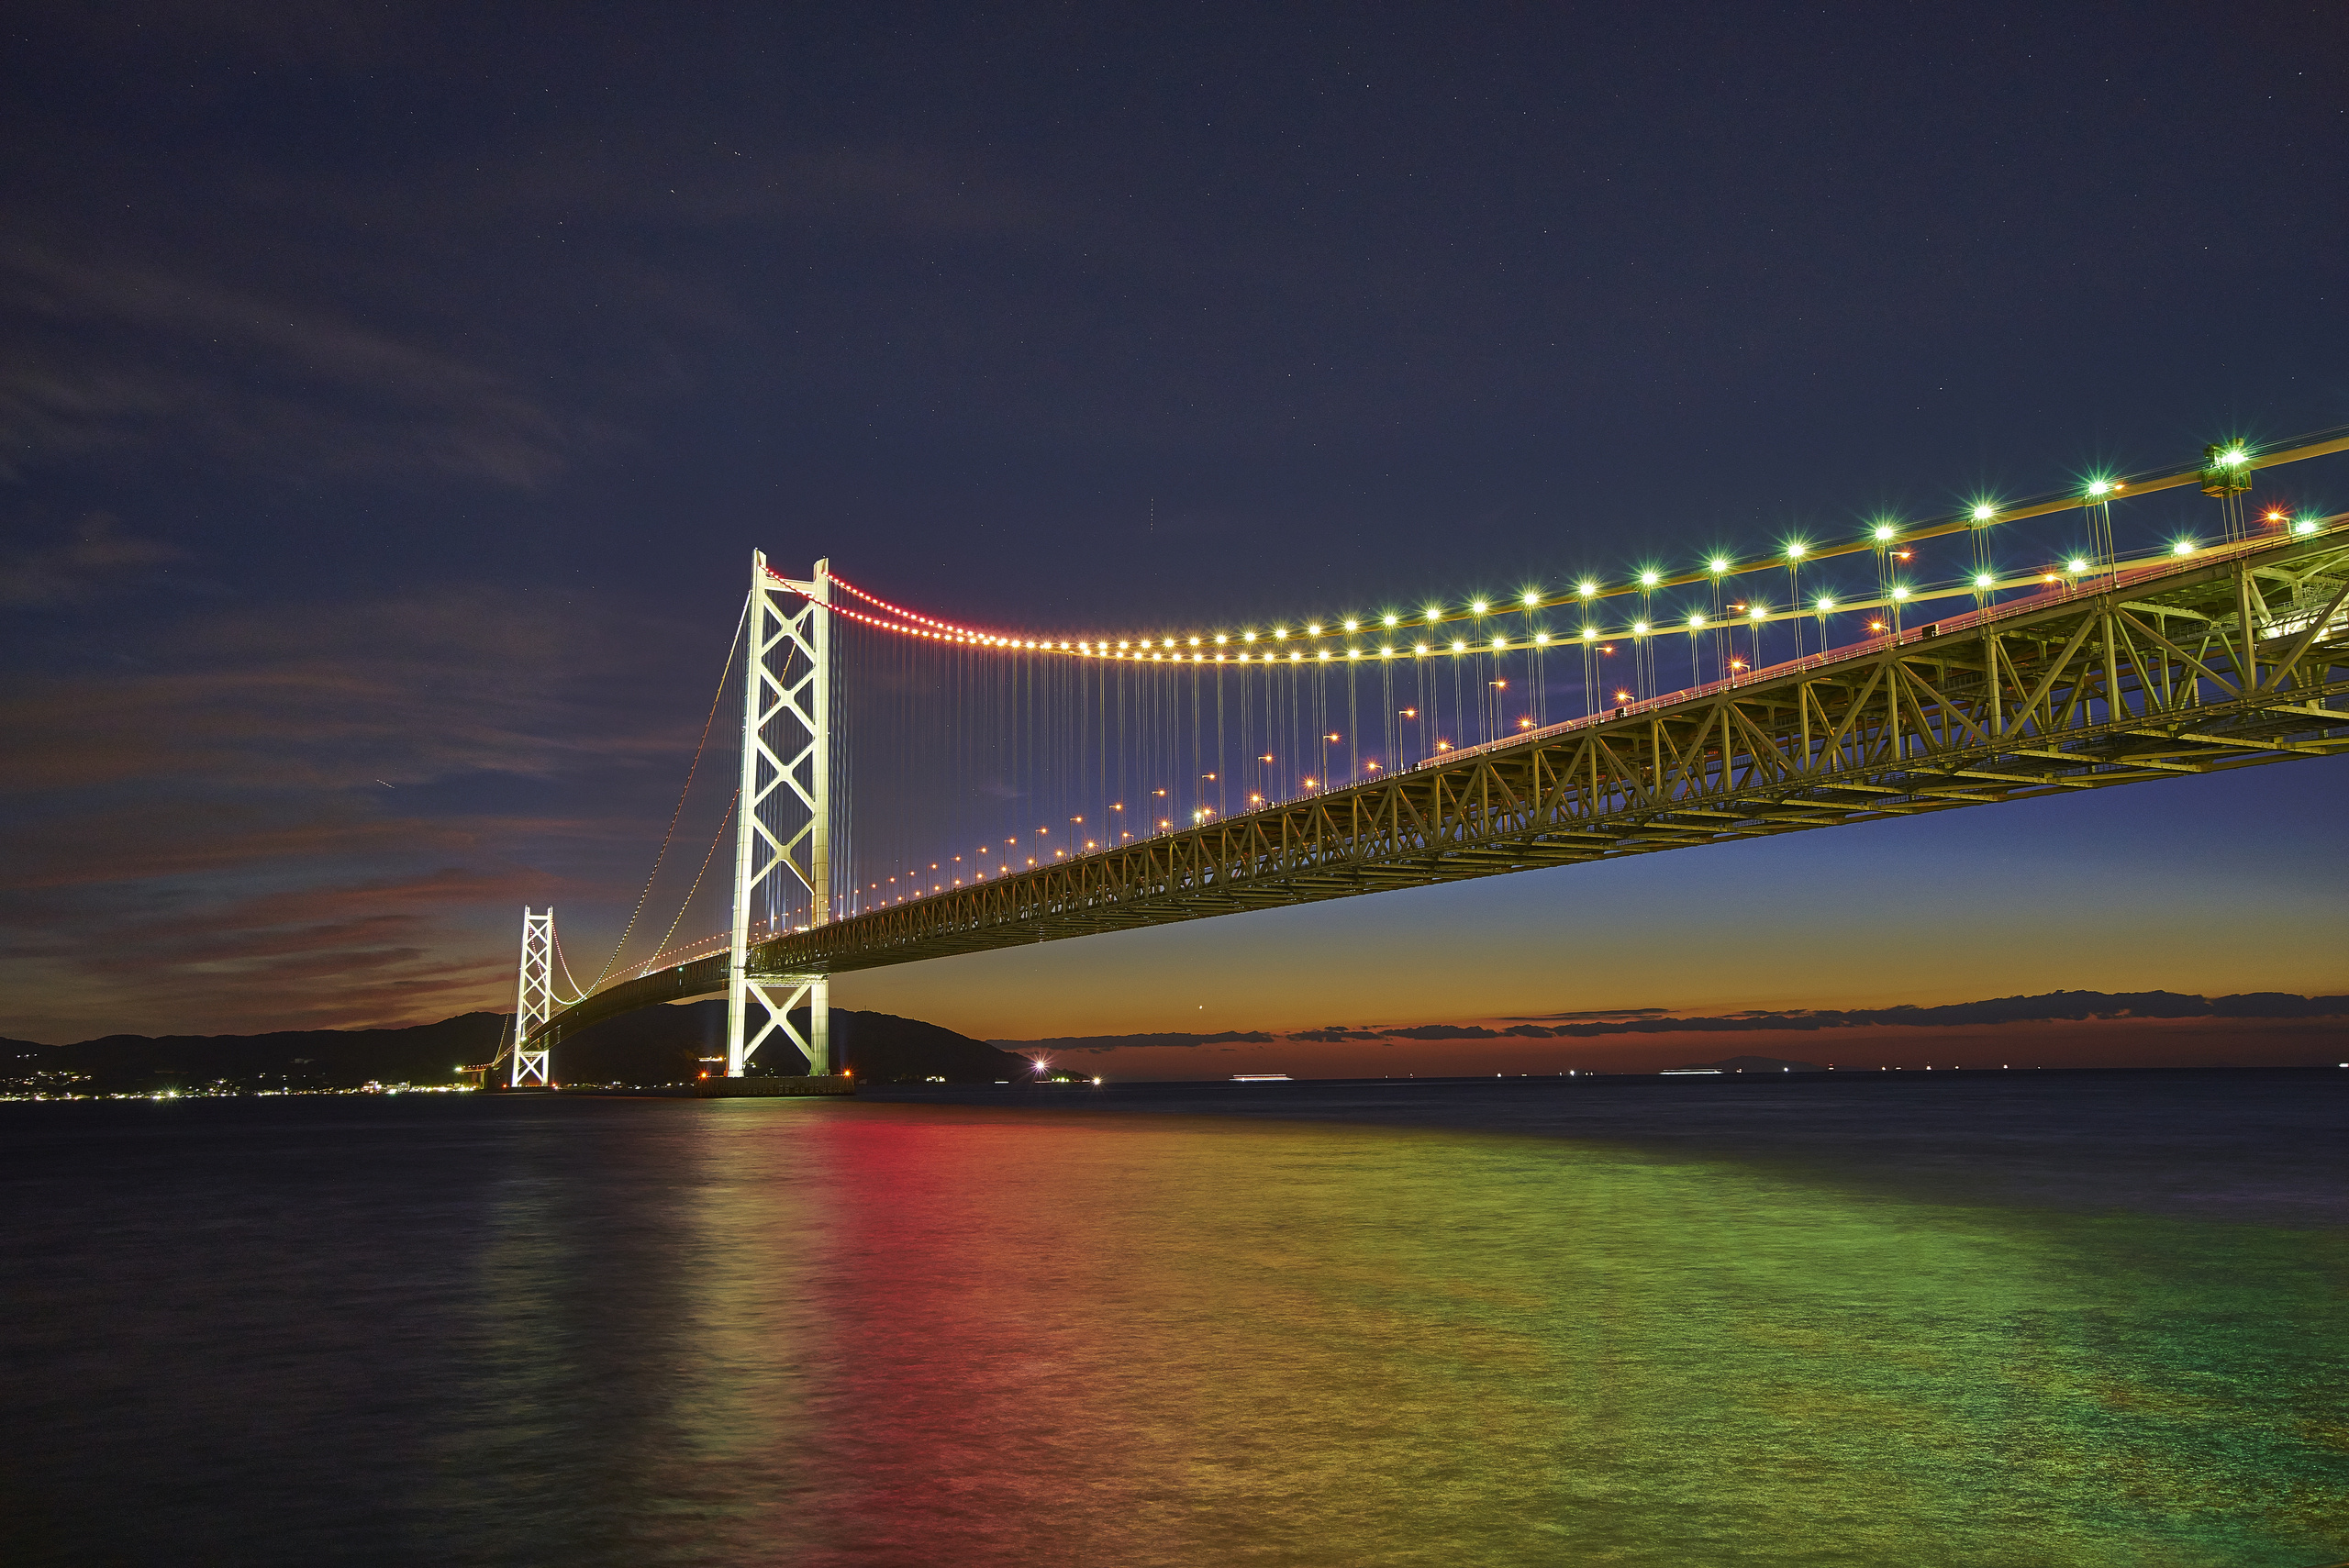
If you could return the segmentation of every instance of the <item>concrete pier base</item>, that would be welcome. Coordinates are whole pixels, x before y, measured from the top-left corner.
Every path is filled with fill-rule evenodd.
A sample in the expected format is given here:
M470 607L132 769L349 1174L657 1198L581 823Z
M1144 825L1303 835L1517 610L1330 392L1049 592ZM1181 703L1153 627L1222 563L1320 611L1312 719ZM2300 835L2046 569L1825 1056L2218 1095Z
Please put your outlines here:
M854 1080L845 1073L825 1076L763 1077L759 1076L715 1077L696 1081L696 1093L698 1097L747 1097L853 1095Z

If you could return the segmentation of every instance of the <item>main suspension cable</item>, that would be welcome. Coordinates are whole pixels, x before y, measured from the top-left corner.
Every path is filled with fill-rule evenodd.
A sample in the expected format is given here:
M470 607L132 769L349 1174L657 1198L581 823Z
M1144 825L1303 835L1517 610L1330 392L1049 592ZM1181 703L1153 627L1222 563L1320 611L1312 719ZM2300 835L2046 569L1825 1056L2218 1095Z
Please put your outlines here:
M642 912L681 817L729 681L731 677L735 654L738 650L751 604L751 595L746 595L721 673L721 676L685 781L654 862L622 935L590 991L601 986L618 959Z
M692 885L679 907L676 915L656 946L655 958L666 952L668 942L688 910L719 845L723 840L727 827L740 800L739 785L732 795Z

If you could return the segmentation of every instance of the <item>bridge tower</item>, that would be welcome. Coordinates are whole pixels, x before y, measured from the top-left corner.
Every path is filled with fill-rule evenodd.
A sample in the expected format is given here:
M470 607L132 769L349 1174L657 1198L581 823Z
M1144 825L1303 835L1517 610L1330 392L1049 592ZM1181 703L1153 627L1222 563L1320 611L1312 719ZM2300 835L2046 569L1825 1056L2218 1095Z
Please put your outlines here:
M807 895L807 927L828 924L831 917L832 827L829 767L832 716L829 561L818 561L808 581L786 580L769 567L763 552L753 550L749 609L729 987L728 1074L741 1077L753 1052L778 1029L807 1057L810 1074L829 1075L829 979L824 973L763 972L755 967L751 936L754 908L785 909L785 879L797 882ZM805 1038L790 1021L791 1011L805 1003L810 1022ZM753 1027L750 1012L753 1001L763 1016Z
M549 1043L537 1036L551 1013L553 1001L552 974L554 933L552 907L535 914L526 906L521 941L513 1051L510 1060L509 1088L551 1087Z

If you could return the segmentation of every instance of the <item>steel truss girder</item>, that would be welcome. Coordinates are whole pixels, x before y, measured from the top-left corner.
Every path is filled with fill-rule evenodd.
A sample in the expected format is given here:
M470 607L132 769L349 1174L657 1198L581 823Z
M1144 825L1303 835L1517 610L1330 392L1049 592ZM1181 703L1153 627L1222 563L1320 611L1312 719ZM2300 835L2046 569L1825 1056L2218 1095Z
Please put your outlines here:
M758 944L753 960L763 971L827 973L1548 866L1577 863L2349 751L2349 534L2335 518L2321 534L2195 562L2113 593L2057 593L2002 608L1976 628L1853 650L1634 716L1569 726L1469 753L1451 753L1390 777L909 902ZM707 991L720 974L706 959L616 988L589 1002L598 1014Z

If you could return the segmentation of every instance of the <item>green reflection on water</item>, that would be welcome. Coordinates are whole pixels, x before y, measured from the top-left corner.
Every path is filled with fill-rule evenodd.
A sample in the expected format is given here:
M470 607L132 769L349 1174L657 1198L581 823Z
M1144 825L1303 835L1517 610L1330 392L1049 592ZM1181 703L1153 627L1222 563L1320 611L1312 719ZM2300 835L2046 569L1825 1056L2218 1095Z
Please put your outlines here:
M694 1293L729 1370L694 1447L724 1453L746 1496L711 1560L1159 1562L2306 1564L2342 1555L2349 1472L2338 1390L2349 1384L2349 1237L2143 1216L2067 1214L1880 1195L1792 1169L1474 1135L1141 1118L1063 1119L874 1106L707 1118L709 1184L689 1209L727 1263ZM783 1314L742 1313L765 1269L792 1279ZM780 1204L803 1228L778 1227L778 1194L818 1171L828 1201ZM788 1451L745 1451L747 1433L791 1430ZM769 1344L737 1331L764 1317Z

